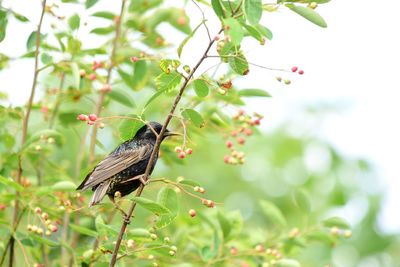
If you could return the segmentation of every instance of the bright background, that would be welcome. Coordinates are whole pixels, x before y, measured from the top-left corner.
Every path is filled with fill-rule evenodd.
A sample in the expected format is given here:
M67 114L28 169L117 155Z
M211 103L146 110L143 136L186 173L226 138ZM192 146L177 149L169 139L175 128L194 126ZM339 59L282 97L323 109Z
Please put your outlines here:
M310 23L288 10L283 10L287 15L267 14L262 18L274 34L274 39L262 47L253 42L249 42L245 49L250 62L273 68L289 68L296 65L305 70L305 75L301 76L269 71L253 67L250 73L243 82L248 87L264 88L275 97L268 100L258 100L251 103L254 109L266 115L265 131L270 131L291 119L294 132L304 130L307 126L334 145L339 151L351 157L362 157L372 162L376 171L376 178L375 182L366 181L365 187L371 192L385 190L385 200L379 223L381 230L387 233L400 233L400 216L398 210L400 199L399 190L400 186L399 173L400 129L399 125L400 106L398 102L400 83L398 79L400 56L400 40L398 36L400 2L396 0L377 1L363 0L342 1L337 0L316 9L328 21L328 29L322 29ZM33 64L32 60L21 60L11 63L8 68L0 72L0 89L7 91L12 105L21 105L27 100L31 83ZM0 52L17 57L25 52L25 39L34 29L35 25L18 23L11 19L7 32L12 38L7 38L0 45ZM38 21L39 1L30 0L8 1L4 0L3 5L23 14L33 21ZM319 107L330 108L329 114L324 116L321 125L309 125L302 115L305 107ZM202 44L201 39L206 38L205 31L199 31L190 43L190 54L183 53L183 62L189 64L197 60L195 53L202 50L197 44ZM198 10L189 2L189 14L192 14L191 23L195 26L200 19ZM354 205L339 212L351 220L360 207ZM84 29L79 33L85 44L96 45L97 40L92 35L87 36ZM104 9L105 4L110 11L120 8L112 1L102 1L96 9ZM292 85L286 86L275 81L275 75L289 77L292 81ZM215 31L218 26L216 20L211 20L208 26ZM61 13L70 14L77 11L66 8ZM183 39L184 35L174 32L178 38ZM211 61L204 69L216 63ZM212 17L208 10L205 17ZM169 28L165 27L164 31L173 31Z

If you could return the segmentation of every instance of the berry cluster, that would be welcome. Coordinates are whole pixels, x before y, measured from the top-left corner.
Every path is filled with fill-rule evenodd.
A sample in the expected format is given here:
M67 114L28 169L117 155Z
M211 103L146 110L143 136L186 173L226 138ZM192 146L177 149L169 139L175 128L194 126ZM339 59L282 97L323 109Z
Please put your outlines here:
M80 114L77 116L77 120L84 121L86 121L88 125L95 125L93 124L98 123L99 128L101 128L101 129L105 127L105 124L101 122L99 124L98 121L99 119L96 114L90 114L88 115L84 114Z
M174 148L176 149L174 149L180 159L184 159L186 156L187 155L191 155L193 152L194 151L190 148L186 148L184 151L182 147L178 146L176 147Z
M236 139L236 142L240 145L245 145L245 138L251 136L253 133L252 127L260 125L263 116L257 113L252 116L246 114L243 110L239 110L237 114L235 114L232 118L236 125L235 129L231 131L230 136ZM234 165L239 164L243 164L245 161L245 156L244 152L237 151L234 146L234 142L229 139L226 142L226 147L231 151L230 155L224 155L224 161L225 163Z
M351 230L343 230L335 226L330 229L330 233L335 236L343 235L342 236L344 237L349 238L353 235L352 234Z
M41 207L36 207L34 210L35 212L39 217L42 223L45 227L46 231L41 227L40 226L28 224L26 229L30 232L37 233L35 234L41 235L46 234L44 235L49 236L53 233L54 233L58 231L57 220L54 224L49 218L49 217L48 213L44 212L43 213Z
M224 76L223 76L221 77L220 78L220 82L218 83L219 87L217 91L218 91L219 94L224 95L231 89L233 84L232 85L232 80L228 79L229 80L224 81Z
M283 79L282 77L278 76L277 75L276 79L278 82L282 82L283 81L286 85L290 85L291 84L291 80L287 79ZM296 66L295 66L291 68L291 71L294 73L299 73L297 74L302 75L304 74L304 70L298 70L300 69Z

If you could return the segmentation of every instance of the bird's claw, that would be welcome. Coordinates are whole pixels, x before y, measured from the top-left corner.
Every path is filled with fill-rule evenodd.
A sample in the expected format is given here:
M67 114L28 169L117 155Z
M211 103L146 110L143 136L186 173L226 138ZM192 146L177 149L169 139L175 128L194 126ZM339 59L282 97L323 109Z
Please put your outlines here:
M125 224L129 225L130 223L130 219L128 215L126 214L125 213L124 220Z
M140 182L144 185L142 186L146 186L149 182L146 178L146 180L142 177L139 178Z

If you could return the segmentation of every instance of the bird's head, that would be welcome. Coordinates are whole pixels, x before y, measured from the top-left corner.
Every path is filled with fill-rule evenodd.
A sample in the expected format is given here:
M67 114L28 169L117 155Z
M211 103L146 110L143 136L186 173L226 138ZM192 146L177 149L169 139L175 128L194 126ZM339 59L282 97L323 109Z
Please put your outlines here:
M135 136L135 138L146 139L155 141L157 138L157 136L161 132L162 128L162 126L160 123L156 122L150 122L139 129ZM164 131L163 139L169 136L180 135L177 133L171 132L167 128L165 132ZM157 135L156 135L155 133L157 133Z

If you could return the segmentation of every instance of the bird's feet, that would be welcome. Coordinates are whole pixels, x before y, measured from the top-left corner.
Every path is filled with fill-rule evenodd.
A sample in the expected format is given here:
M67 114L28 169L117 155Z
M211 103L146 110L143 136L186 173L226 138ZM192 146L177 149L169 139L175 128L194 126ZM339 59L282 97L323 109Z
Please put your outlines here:
M146 177L146 180L142 174L141 176L139 176L138 180L139 178L139 180L143 185L144 186L148 185L149 183L148 179Z
M130 220L130 216L127 216L129 215L125 213L124 217L123 215L124 219L124 223L128 225L129 225L131 221Z

